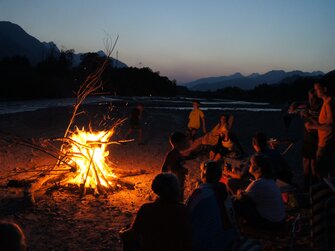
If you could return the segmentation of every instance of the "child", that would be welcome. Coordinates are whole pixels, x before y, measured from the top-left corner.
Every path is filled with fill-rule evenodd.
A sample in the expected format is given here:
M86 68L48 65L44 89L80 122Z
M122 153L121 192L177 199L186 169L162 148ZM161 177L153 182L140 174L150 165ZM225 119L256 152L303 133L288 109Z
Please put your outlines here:
M200 102L196 100L194 101L193 102L193 109L190 113L189 115L188 130L190 136L192 140L193 142L194 140L195 136L201 125L202 122L202 125L203 133L206 134L205 119L203 111L199 109L200 103Z
M129 125L130 127L125 137L128 138L130 134L131 134L135 131L139 132L138 133L138 144L141 145L143 144L142 139L142 135L141 118L142 115L144 110L144 105L140 103L133 109L131 114L129 118Z
M181 194L180 195L180 201L184 200L183 199L184 193L184 187L186 175L189 171L184 167L185 161L185 160L181 152L183 150L187 147L186 140L186 135L180 132L175 132L170 136L169 140L172 147L172 150L169 151L166 156L161 170L163 172L170 172L174 173L177 177L179 181Z

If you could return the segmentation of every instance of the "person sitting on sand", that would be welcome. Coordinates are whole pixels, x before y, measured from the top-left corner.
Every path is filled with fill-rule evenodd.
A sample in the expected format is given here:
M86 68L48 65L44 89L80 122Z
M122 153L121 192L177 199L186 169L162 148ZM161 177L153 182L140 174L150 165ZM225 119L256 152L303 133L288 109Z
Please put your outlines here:
M267 138L263 133L258 132L253 136L252 143L253 147L256 152L256 153L263 154L269 158L271 162L272 166L274 170L274 179L279 179L287 183L291 184L292 180L293 174L287 162L277 149L273 149L268 147L268 143Z
M17 224L9 222L0 222L0 250L7 251L25 251L27 248L26 242L26 238L22 230Z
M244 155L245 153L235 134L232 132L227 130L227 131L222 132L216 145L211 150L209 156L210 159L216 161L224 157L227 157L238 158Z
M188 128L188 134L193 142L197 133L200 128L200 127L202 123L202 129L204 134L206 134L205 117L203 111L198 107L200 107L200 103L197 99L192 102L193 106L193 110L192 110L189 115Z
M184 191L184 187L186 176L188 172L187 167L186 169L184 165L185 163L185 159L181 152L183 150L187 147L187 139L186 135L180 132L176 132L172 133L169 139L170 145L171 143L172 148L166 155L161 170L163 172L170 172L174 173L177 177L179 181L181 193L180 194L180 201L183 201Z
M259 229L276 229L284 224L285 216L285 209L280 190L273 178L273 171L270 160L269 158L262 154L256 154L251 157L249 171L255 178L245 190L238 190L237 194L233 203L237 216L246 220L247 224Z
M229 168L225 165L223 173L226 179L222 181L227 185L228 190L233 194L236 194L238 190L242 189L242 190L246 188L254 177L249 173L250 160L248 160L246 164L243 165L241 169L237 169ZM266 136L262 133L256 133L252 139L252 144L256 153L260 153L265 155L270 159L272 168L273 168L274 179L278 178L278 174L280 168L284 169L284 168L288 169L288 166L285 160L282 156L277 150L268 148L267 144L267 140ZM282 177L282 175L279 175L282 178L286 181L288 180L286 177Z
M189 148L182 153L185 155L189 155L194 152L195 152L201 148L201 146L208 146L212 147L216 146L219 140L220 136L224 133L228 132L231 128L233 121L233 116L229 116L223 113L220 117L219 123L209 132L204 135L204 136L199 138L195 140Z
M219 182L222 172L221 166L216 161L208 161L201 164L201 179L203 183L193 191L187 202L187 206L190 210L191 217L192 237L192 242L193 250L199 251L224 250L230 248L237 235L237 231L235 227L235 218L230 198L227 193L225 185Z
M163 251L169 251L174 250L187 251L191 250L191 230L189 213L185 205L178 202L180 191L177 177L173 174L167 173L160 173L154 179L151 188L159 197L154 203L147 203L141 206L134 221L129 229L122 229L120 232L120 236L124 243L124 250Z
M141 118L143 114L144 109L144 105L141 103L139 103L132 111L129 118L129 129L125 136L125 138L128 138L132 133L137 132L138 134L138 138L137 140L139 145L141 145L143 144L142 137L142 133Z

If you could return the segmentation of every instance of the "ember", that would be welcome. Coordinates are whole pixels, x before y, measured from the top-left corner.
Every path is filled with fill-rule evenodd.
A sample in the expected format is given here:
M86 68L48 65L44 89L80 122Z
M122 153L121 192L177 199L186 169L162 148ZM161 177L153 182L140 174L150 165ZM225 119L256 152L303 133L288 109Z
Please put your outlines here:
M91 188L100 193L111 187L116 177L107 163L107 158L109 153L106 149L110 139L114 133L114 127L111 130L94 132L91 130L86 132L83 127L82 129L76 128L74 132L69 135L69 144L64 147L63 150L64 155L69 159L68 163L77 167L77 169L73 176L70 176L67 181L69 183L73 183L81 186L82 189Z

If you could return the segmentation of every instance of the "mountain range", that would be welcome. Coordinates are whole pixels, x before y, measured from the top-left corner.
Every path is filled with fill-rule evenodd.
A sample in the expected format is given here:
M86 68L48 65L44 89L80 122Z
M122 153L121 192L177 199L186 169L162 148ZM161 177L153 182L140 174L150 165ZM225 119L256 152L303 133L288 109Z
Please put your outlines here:
M18 25L7 21L0 21L0 60L6 57L23 56L27 57L32 64L36 64L44 60L51 55L58 57L61 52L54 42L42 42L37 39L26 32ZM263 74L255 73L245 76L240 73L236 73L228 76L212 77L203 78L187 83L182 84L191 90L198 91L216 91L216 90L231 86L243 89L251 89L260 84L275 84L290 78L310 76L321 76L325 74L320 71L309 72L295 71L286 72L282 70L273 70ZM81 56L85 53L74 53L72 62L74 67L81 63ZM110 57L112 66L120 68L128 67L125 63ZM102 57L107 55L102 51L95 52Z
M27 57L31 64L36 64L44 60L51 55L58 57L61 52L57 46L54 42L42 42L37 39L26 32L18 25L7 21L0 21L0 60L6 57L23 56ZM125 63L110 57L112 66L120 68L128 67ZM85 53L75 53L73 56L73 66L79 65L81 61L81 56ZM97 52L100 56L107 56L102 50Z
M219 89L223 89L227 87L238 87L245 90L252 89L256 86L262 84L276 84L289 78L300 77L321 76L325 74L320 71L306 72L298 71L294 71L286 72L282 70L273 70L264 74L254 73L248 76L244 76L240 73L236 73L231 75L226 76L214 77L203 78L190 82L182 84L187 87L191 90L198 91L215 91Z

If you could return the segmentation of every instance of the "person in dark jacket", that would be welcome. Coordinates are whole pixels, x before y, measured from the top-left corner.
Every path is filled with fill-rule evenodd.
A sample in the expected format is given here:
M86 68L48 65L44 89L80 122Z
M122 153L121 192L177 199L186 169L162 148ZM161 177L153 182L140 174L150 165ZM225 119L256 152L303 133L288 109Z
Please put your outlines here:
M136 250L145 251L169 251L173 250L180 251L191 251L191 233L189 212L185 205L178 202L180 191L177 177L173 174L169 173L160 173L154 179L151 188L159 197L154 203L147 203L141 206L134 221L129 229L119 231L124 244L124 251Z
M222 174L222 168L216 161L208 161L201 164L201 179L203 183L196 189L194 190L187 203L187 207L190 208L192 232L192 245L194 251L216 251L229 250L237 236L237 232L235 224L234 214L231 201L224 184L219 182Z

